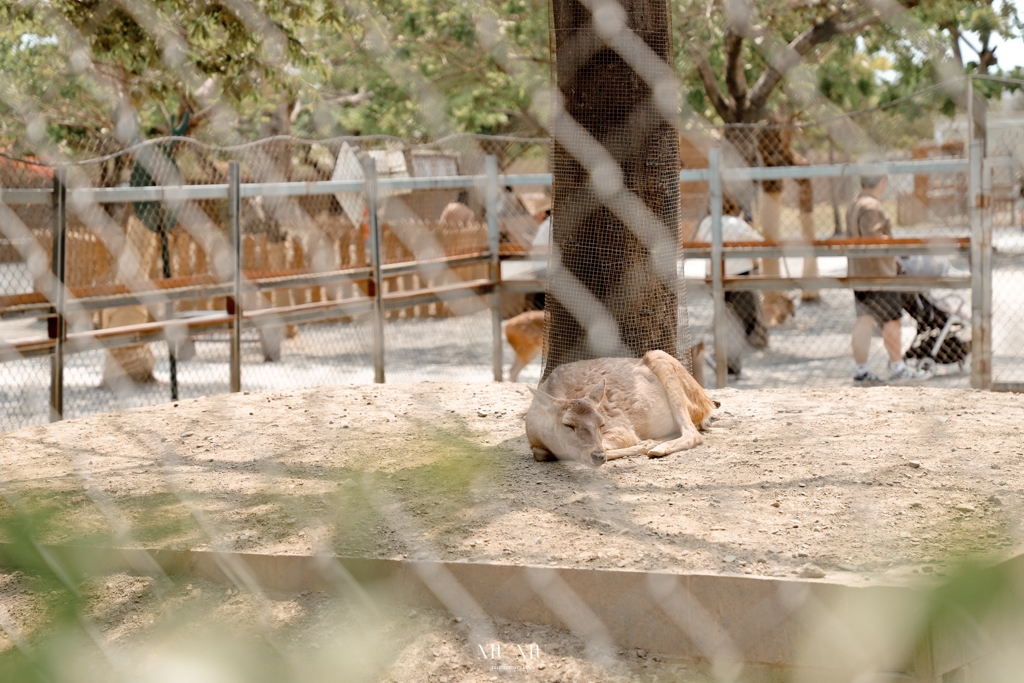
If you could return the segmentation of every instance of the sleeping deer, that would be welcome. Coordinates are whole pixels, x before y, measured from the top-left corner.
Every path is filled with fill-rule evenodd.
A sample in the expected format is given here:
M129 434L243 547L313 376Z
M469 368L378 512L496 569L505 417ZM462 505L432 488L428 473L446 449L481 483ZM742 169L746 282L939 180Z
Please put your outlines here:
M700 431L718 404L710 398L679 361L663 351L655 350L646 353L642 359L606 358L580 361L559 366L533 393L534 398L525 416L527 437L536 460L571 459L599 466L612 459L641 454L659 457L691 448L702 441Z

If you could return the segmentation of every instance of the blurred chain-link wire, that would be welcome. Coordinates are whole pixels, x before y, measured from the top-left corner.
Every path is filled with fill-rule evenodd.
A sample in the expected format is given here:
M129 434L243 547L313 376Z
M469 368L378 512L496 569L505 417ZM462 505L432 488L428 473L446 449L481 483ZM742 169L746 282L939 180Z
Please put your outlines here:
M319 71L294 23L310 15L302 4L230 2L177 7L123 0L81 26L62 19L56 3L34 3L54 24L65 72L88 82L88 105L117 112L115 130L93 125L78 146L48 139L31 100L6 87L4 104L28 123L18 148L50 162L0 157L0 402L0 431L45 422L58 388L66 417L230 391L234 342L241 341L241 390L266 390L370 382L379 345L388 380L489 381L499 320L507 317L499 371L515 356L531 382L543 373L526 362L544 350L545 369L589 355L633 355L664 347L700 374L717 345L738 387L827 386L850 383L850 332L855 316L850 289L822 286L847 274L847 257L726 254L724 319L717 319L706 265L719 208L732 219L725 247L794 245L852 234L843 217L860 188L856 176L753 180L744 170L902 160L966 160L970 135L942 117L946 100L923 93L878 108L824 119L717 127L681 117L666 5L630 17L616 1L554 2L551 37L558 87L551 92L526 79L555 113L514 112L551 139L453 134L434 67L408 62L409 41L439 41L465 61L493 60L503 78L541 71L516 29L537 7L503 8L523 16L507 21L488 5L439 13L444 31L423 30L399 9L348 5L306 30L345 28L365 51L336 58L391 78L406 105L422 114L416 143L380 135L305 141L286 134L304 105L296 90L325 101L332 73L316 84L288 79L302 68ZM530 509L498 487L533 476L461 435L471 429L437 391L376 407L380 395L361 387L361 400L387 428L407 428L416 453L385 453L368 431L346 441L336 437L356 397L339 391L337 405L312 392L302 398L323 409L289 433L255 415L263 396L214 403L204 426L137 423L139 413L116 413L99 431L112 453L94 444L62 443L65 471L35 471L3 488L5 532L16 535L67 610L96 671L129 671L123 652L108 646L83 604L77 577L40 549L41 528L63 539L213 549L234 603L239 590L256 605L242 616L262 637L250 680L287 679L301 661L268 626L268 591L233 550L303 553L332 589L342 586L364 604L323 621L338 625L387 623L335 553L427 560L486 543L498 500L511 506L519 536L477 556L495 562L514 541L530 563L558 564L532 533L547 523L548 509ZM641 603L677 626L716 681L735 683L743 667L745 637L778 636L793 650L838 631L839 647L822 647L808 669L848 656L852 681L883 673L927 675L911 661L933 633L910 608L862 641L852 636L857 621L795 582L764 583L756 601L729 584L741 624L726 630L716 602L701 603L691 579L647 573L613 616L599 619L561 575L518 566L503 579L521 578L536 603L581 637L581 658L606 666L564 680L599 680L623 655L609 635L636 627L621 614ZM569 509L595 502L595 517L572 517L552 532L571 537L593 531L604 569L630 565L604 555L613 536L642 535L634 561L648 573L647 552L669 568L702 532L615 515L614 487L588 470L566 468L551 476ZM893 174L880 202L897 238L972 238L968 172ZM110 44L141 34L132 75L178 78L153 89L180 98L182 111L214 120L206 142L176 135L142 142L136 104L147 95L113 87L105 64L92 62L83 33L99 29ZM996 379L1013 381L1021 364L1017 208L1020 164L1016 150L1013 179L993 168L990 219L1011 222L995 239L1000 251L994 284ZM429 595L482 648L499 636L470 591L441 563L409 564ZM902 348L921 350L953 318L944 293L922 292L902 321ZM662 476L627 483L629 497L692 492L722 517L740 512L660 462L646 463ZM795 520L773 529L790 546L793 564L772 548L773 576L821 578L821 569L797 566L808 553ZM753 575L754 551L716 540L701 549L715 569L734 564ZM716 489L726 503L782 493L767 467L740 490ZM376 653L356 636L331 651L324 678L350 675L350 650L368 658ZM963 345L941 346L939 386L964 386ZM720 199L708 178L678 182L677 172L709 167L711 151L722 151L725 190ZM158 679L208 672L206 664L157 659ZM73 487L73 501L50 512L54 495L38 483L51 477ZM144 552L152 589L161 599L175 595L162 569ZM240 111L258 123L263 140L235 145ZM30 666L39 663L3 611L0 626ZM370 166L383 182L376 207L361 185ZM372 98L370 91L341 89L330 98L338 106ZM281 96L274 111L245 111L257 93ZM830 462L822 458L778 486L814 479ZM711 475L735 454L696 452ZM437 526L475 534L443 538L422 519L440 510ZM381 667L359 660L353 679L374 679ZM351 465L329 440L374 459ZM430 424L399 420L416 401ZM219 62L203 50L222 38L230 48ZM356 183L326 194L307 182ZM171 133L185 132L185 120L164 111ZM383 336L375 328L373 299L382 304ZM220 666L239 666L244 655L231 650ZM506 406L479 407L476 416L502 415ZM779 459L757 447L755 467ZM775 278L788 288L757 286L757 277ZM233 96L237 112L217 102L217 92ZM492 297L496 273L511 286ZM54 309L68 322L65 347ZM493 183L491 156L507 183ZM232 315L241 309L245 326L232 330ZM141 475L127 484L109 469ZM140 452L118 453L121 438ZM921 436L921 449L946 437ZM300 517L311 532L290 532ZM242 188L227 183L239 167ZM54 364L63 347L63 380ZM396 181L425 181L414 191Z

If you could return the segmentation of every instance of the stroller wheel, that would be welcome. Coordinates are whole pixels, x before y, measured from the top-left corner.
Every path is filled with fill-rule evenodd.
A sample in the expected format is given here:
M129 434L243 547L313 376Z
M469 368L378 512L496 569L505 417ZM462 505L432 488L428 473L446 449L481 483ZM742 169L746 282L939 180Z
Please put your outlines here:
M933 358L929 357L920 358L917 364L917 369L923 372L934 373L936 366L936 362Z

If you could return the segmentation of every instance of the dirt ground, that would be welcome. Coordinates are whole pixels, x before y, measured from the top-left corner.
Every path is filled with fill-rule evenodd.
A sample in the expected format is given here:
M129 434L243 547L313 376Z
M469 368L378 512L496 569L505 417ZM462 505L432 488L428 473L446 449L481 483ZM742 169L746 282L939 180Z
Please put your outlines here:
M618 460L598 469L572 463L536 463L529 452L521 419L531 399L525 385L424 383L326 388L219 396L80 419L0 435L2 513L30 515L37 541L298 554L328 552L352 556L804 577L859 584L935 580L963 560L997 560L1014 554L1022 543L1024 395L923 388L710 391L722 403L701 446L666 458ZM440 611L422 610L403 624L386 676L399 680L489 680L486 660L474 659L463 628ZM589 660L574 637L538 626L505 624L507 643L554 642L562 650L560 669L534 670L538 682L679 674L678 665L624 653L612 664ZM110 638L134 638L155 628L166 611L145 578L117 576L89 595L103 615L121 603L126 611L101 629ZM282 633L307 633L322 612L336 613L339 598L312 595L273 598L282 618L268 622ZM0 576L0 605L30 633L46 595L23 587L32 577L9 573ZM249 598L212 585L200 589L210 611L234 615ZM198 588L174 587L170 592L187 602Z

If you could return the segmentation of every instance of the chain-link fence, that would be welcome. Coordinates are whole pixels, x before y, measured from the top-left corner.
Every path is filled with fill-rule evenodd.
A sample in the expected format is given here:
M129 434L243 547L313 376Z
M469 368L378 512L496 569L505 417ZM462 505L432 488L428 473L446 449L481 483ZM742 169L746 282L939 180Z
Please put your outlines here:
M0 5L0 516L0 679L44 681L171 680L492 682L828 680L1009 681L1020 677L1020 540L1020 396L933 388L1021 388L1020 119L985 110L961 64L952 78L945 52L900 3L640 2L203 2L120 0L114 3L29 2ZM866 59L904 49L906 79L947 79L918 93L855 112L838 110L814 59L860 76L864 96L883 80ZM589 370L572 386L555 374L581 359ZM929 383L912 391L859 391L856 386ZM679 70L690 70L690 92L680 99ZM673 15L693 24L673 35Z
M237 158L245 190L239 219L241 269L252 285L241 304L255 318L239 335L245 389L346 383L371 379L374 338L367 311L353 315L341 309L371 297L369 244L366 203L362 191L289 190L289 183L357 182L363 175L359 154L370 156L384 181L399 183L379 198L382 268L382 301L389 381L491 379L494 362L492 308L504 319L543 305L551 207L544 141L462 136L424 146L404 146L394 139L344 139L310 142L282 138L236 148L214 149L187 139L171 139L71 167L66 227L66 282L74 301L67 314L71 333L153 324L173 318L193 324L187 335L174 341L120 342L105 351L92 342L70 347L64 370L64 409L67 416L229 390L230 333L216 317L228 310L228 199L200 198L170 201L119 200L116 191L161 187L209 187L223 180L227 162ZM851 246L847 215L861 184L846 150L807 126L771 126L741 130L756 141L755 167L719 165L725 249L722 326L716 329L710 261L713 222L706 167L714 148L736 157L733 129L693 131L681 138L680 237L689 257L678 269L691 286L679 309L678 357L717 367L716 340L724 340L726 375L739 387L845 385L851 376L850 334L857 311L845 279ZM876 161L888 181L878 195L879 207L900 247L885 254L913 275L940 277L940 289L909 292L901 303L900 355L936 373L936 386L967 386L972 319L968 277L971 224L966 198L969 172L964 144L954 131ZM51 167L8 159L5 185L5 339L29 350L53 333L46 326L53 259ZM983 223L995 231L996 261L1011 269L995 278L995 382L1015 382L1018 351L1013 350L1017 315L1011 298L1019 185L1012 126L994 133L985 167ZM466 283L489 286L486 183L481 159L496 151L503 184L495 188L504 286L497 303L490 295L463 296ZM25 397L52 394L52 372L38 359L10 366L15 387L7 393L11 428L48 419L50 407L39 402L27 418ZM517 338L525 353L503 341L502 367L533 360L541 348L535 333ZM170 294L133 304L106 305L153 288ZM108 190L85 200L88 187Z
M506 177L520 186L496 188L495 225L504 253L527 254L550 203L546 192L544 140L460 137L412 148L392 139L360 138L310 142L281 138L235 148L215 149L189 139L164 139L63 170L70 193L65 229L68 330L72 340L63 363L63 415L70 416L229 391L230 335L224 319L231 300L228 202L223 187L229 160L238 162L245 193L239 208L239 259L247 290L240 301L251 322L240 333L240 372L245 390L372 381L374 343L385 345L389 381L452 380L480 381L493 378L494 331L488 249L487 201L476 177L488 152L497 152ZM14 172L3 182L12 220L5 221L5 318L9 360L48 336L52 296L41 288L53 260L51 168L11 161L11 169L39 168L37 188ZM367 303L374 298L370 229L361 158L372 160L382 182L398 182L398 189L384 189L377 201L384 338L375 341ZM25 397L49 392L49 373L26 374L20 369L5 396L7 429L48 420L48 401L28 410ZM542 288L531 275L532 286L504 297L499 306L507 318L531 307L526 300ZM357 190L294 192L294 182L355 184ZM145 200L147 189L184 188L182 198ZM130 342L131 330L169 340ZM187 333L169 331L168 320L188 323ZM122 331L116 339L98 330ZM30 264L44 269L33 277Z
M984 167L982 181L987 199L986 210L987 229L990 233L992 256L991 306L992 322L992 381L1003 386L1019 388L1024 382L1024 361L1021 357L1020 341L1024 332L1024 302L1020 301L1022 257L1024 253L1024 198L1022 181L1024 177L1024 131L1012 116L991 115L990 132L986 141L988 154L994 161Z
M857 304L845 279L869 261L849 258L850 241L868 238L860 228L848 226L849 210L862 191L861 177L852 171L830 172L828 166L873 162L881 164L874 173L886 176L874 206L887 224L882 239L894 238L907 245L905 252L886 253L886 271L962 277L957 287L966 287L969 269L967 239L972 234L968 208L967 125L940 113L952 91L962 94L964 80L864 111L832 115L815 122L782 122L693 129L681 141L683 169L707 166L708 150L721 147L723 240L737 245L725 249L724 275L723 310L727 378L738 387L757 387L849 384L857 366L874 376L887 377L886 361L905 357L912 365L922 364L936 375L928 381L941 386L967 386L971 307L968 289L930 288L904 300L895 294L873 324L877 331L888 318L900 319L899 350L888 352L877 336L867 361L851 354L851 331L864 309ZM706 186L696 183L684 190L683 239L690 244L691 276L711 276L711 267L692 261L692 256L710 254L712 200ZM709 345L714 337L714 311L711 288L690 287L689 305L693 339ZM788 245L772 255L757 243ZM745 166L763 169L759 175L737 171ZM950 343L943 337L952 332L958 333ZM939 335L945 347L933 349ZM952 315L952 327L942 331ZM879 256L870 267L880 267Z

